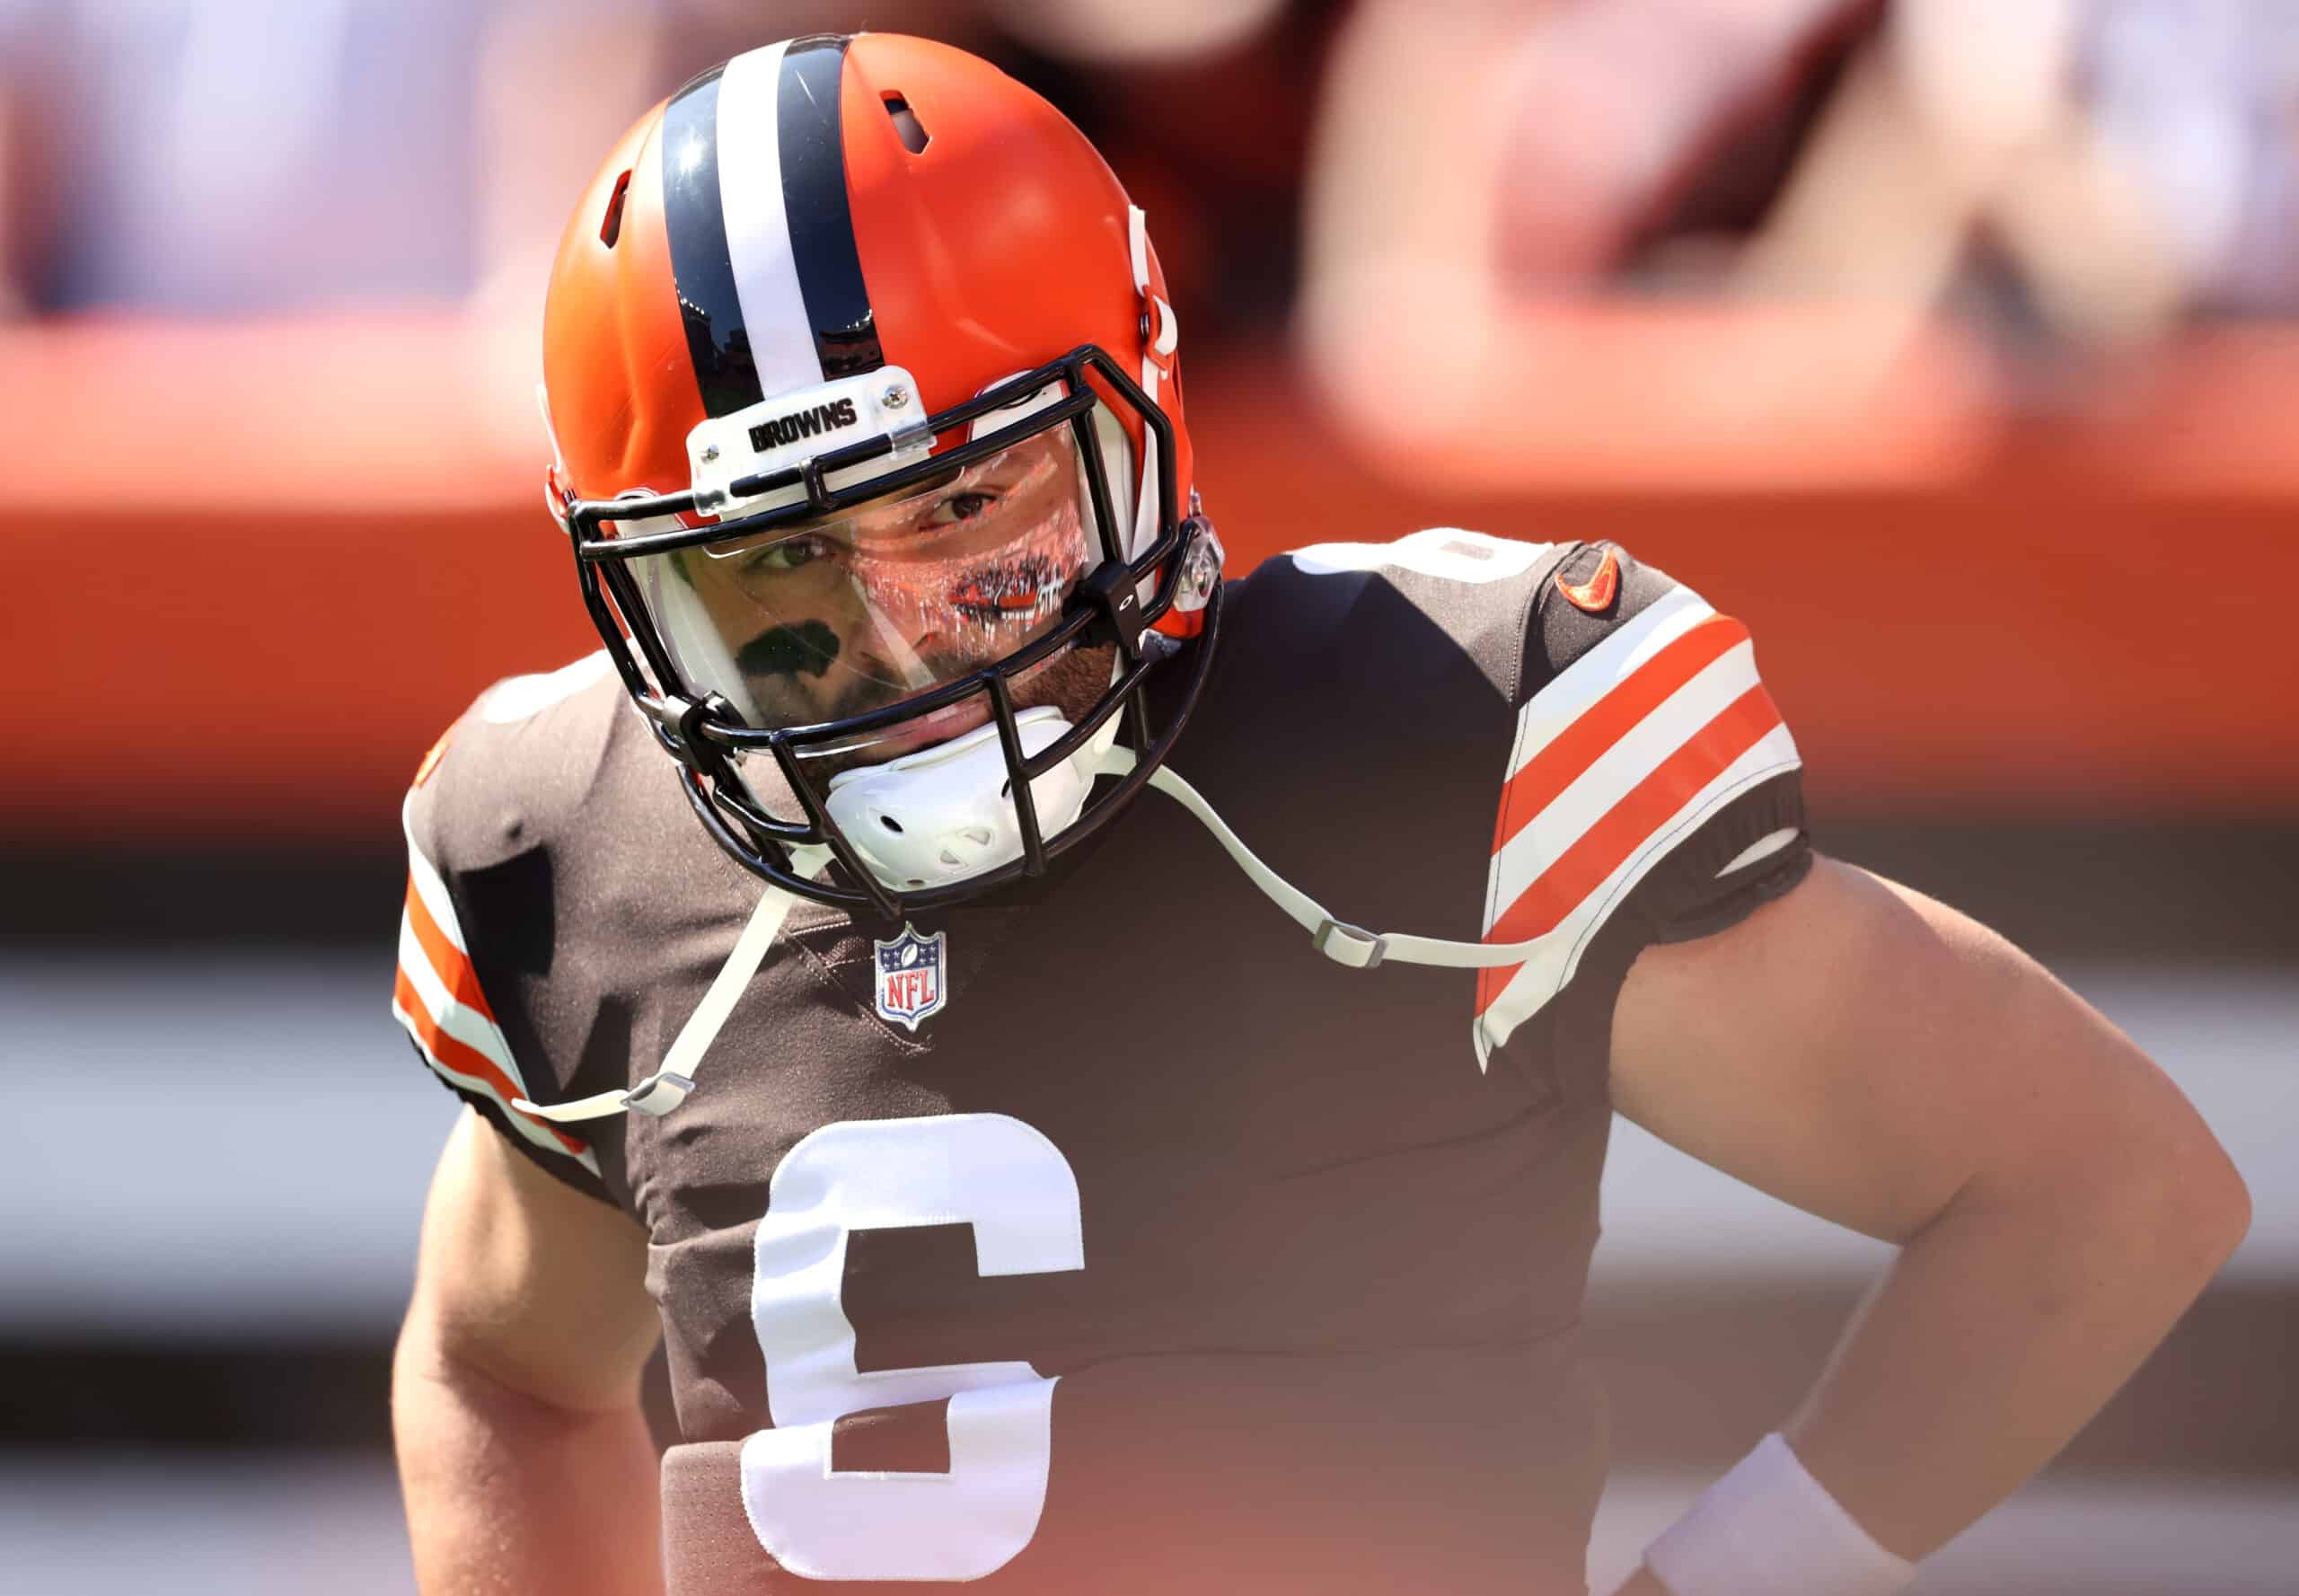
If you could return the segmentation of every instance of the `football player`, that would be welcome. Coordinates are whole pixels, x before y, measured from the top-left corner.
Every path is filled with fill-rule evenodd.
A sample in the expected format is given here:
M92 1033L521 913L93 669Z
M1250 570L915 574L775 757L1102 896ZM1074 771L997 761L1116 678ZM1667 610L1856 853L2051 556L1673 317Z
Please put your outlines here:
M1686 1596L1881 1592L2047 1459L2147 1354L2244 1230L2244 1189L2189 1105L2135 1048L2029 960L1946 907L1811 852L1794 747L1740 625L1621 549L1424 531L1391 544L1308 546L1229 582L1194 483L1173 308L1139 210L1064 119L987 64L928 41L809 37L736 57L647 113L608 158L567 227L545 316L549 485L603 651L487 692L423 763L404 810L411 864L394 1008L431 1068L470 1103L437 1169L394 1381L399 1455L422 1589L697 1595L965 1583L1014 1595L1577 1592L1605 1454L1575 1332L1615 1110L1722 1168L1902 1249L1806 1404L1654 1546L1634 1586ZM678 1431L657 1470L638 1392L659 1337Z

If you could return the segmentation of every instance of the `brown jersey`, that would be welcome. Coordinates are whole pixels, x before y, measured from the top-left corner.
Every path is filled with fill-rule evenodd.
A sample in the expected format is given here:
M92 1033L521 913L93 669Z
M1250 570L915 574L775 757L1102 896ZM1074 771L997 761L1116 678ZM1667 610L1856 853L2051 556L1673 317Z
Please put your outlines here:
M681 1433L663 1463L666 1552L675 1596L967 1579L1013 1595L1576 1591L1603 1468L1599 1411L1578 1371L1576 1333L1607 1136L1609 1016L1630 960L1651 941L1720 929L1793 885L1806 866L1796 751L1757 675L1745 630L1612 546L1524 544L1440 529L1387 545L1328 545L1275 559L1229 587L1214 675L1170 762L1270 865L1357 924L1430 936L1533 943L1523 964L1491 973L1330 962L1238 872L1195 818L1152 790L1042 879L893 926L799 903L710 1045L692 1096L673 1112L555 1127L508 1107L627 1089L656 1070L759 904L762 884L717 851L603 660L498 685L460 723L408 799L411 877L396 1010L436 1071L542 1165L645 1226Z

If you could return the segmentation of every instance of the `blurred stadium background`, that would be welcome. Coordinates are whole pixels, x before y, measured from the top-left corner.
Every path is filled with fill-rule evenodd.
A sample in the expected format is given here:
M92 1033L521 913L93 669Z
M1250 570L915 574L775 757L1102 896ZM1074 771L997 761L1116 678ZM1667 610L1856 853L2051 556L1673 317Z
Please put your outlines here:
M563 208L620 127L697 68L758 41L860 22L966 43L1044 91L1098 140L1149 216L1176 286L1204 494L1242 570L1275 548L1451 524L1532 538L1617 537L1748 620L1805 754L1821 843L1964 904L2038 951L2156 1053L2227 1141L2255 1191L2254 1234L2161 1354L2048 1474L1927 1570L1925 1592L2290 1593L2299 1581L2299 745L2288 613L2299 579L2299 18L2284 0L0 0L0 476L13 503L5 643L21 686L0 700L0 1045L14 1105L0 1205L0 1586L30 1593L401 1593L411 1588L387 1451L386 1365L427 1169L452 1114L386 1018L404 781L430 738L487 682L589 649L563 546L534 503L544 449L533 409L540 291ZM1618 1471L1590 1556L1597 1580L1793 1403L1881 1251L1733 1186L1624 1127L1616 1143L1591 1318L1613 1395Z

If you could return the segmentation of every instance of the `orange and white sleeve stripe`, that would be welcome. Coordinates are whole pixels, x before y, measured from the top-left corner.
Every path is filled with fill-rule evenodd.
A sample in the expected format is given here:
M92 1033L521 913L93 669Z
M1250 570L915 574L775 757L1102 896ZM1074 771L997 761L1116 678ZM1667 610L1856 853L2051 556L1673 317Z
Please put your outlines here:
M1650 870L1735 797L1801 763L1793 738L1758 675L1748 630L1680 586L1651 605L1563 671L1522 709L1496 826L1483 925L1486 942L1541 941L1542 947L1522 965L1484 971L1477 987L1475 1043L1479 1062L1565 987L1595 933Z
M595 1177L600 1172L590 1145L549 1123L514 1109L513 1099L529 1096L524 1078L481 990L445 886L409 829L410 878L401 930L392 1011L432 1069L451 1085L496 1102L507 1124L533 1144L575 1160Z

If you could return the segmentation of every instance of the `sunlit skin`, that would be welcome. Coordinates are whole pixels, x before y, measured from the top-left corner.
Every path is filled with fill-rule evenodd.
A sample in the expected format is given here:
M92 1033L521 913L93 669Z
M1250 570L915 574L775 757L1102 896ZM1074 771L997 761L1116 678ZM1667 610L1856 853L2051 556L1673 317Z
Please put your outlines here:
M757 539L684 551L670 558L736 661L751 709L765 727L802 725L852 717L922 692L1016 651L1058 619L1064 595L1097 553L1080 503L1080 477L1070 433L1061 428L1027 439L922 491L886 496L830 518ZM987 700L975 698L872 743L866 756L874 762L963 734L990 719ZM1017 683L1018 706L1056 701L1075 719L1107 680L1105 664L1081 683L1077 669L1047 669Z

